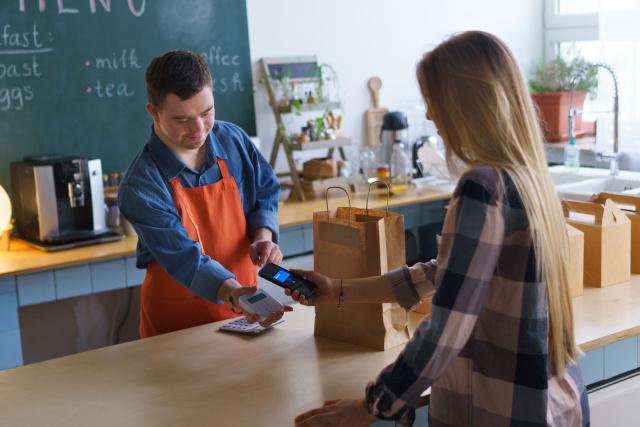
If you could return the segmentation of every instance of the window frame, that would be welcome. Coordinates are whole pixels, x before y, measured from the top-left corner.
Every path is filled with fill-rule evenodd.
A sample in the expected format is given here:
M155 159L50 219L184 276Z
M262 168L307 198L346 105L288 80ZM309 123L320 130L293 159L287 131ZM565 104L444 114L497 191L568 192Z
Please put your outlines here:
M557 55L557 46L560 42L573 41L593 41L599 39L599 16L597 13L583 14L561 15L558 12L558 2L561 0L544 0L544 22L543 26L544 42L544 56L547 61L553 58Z

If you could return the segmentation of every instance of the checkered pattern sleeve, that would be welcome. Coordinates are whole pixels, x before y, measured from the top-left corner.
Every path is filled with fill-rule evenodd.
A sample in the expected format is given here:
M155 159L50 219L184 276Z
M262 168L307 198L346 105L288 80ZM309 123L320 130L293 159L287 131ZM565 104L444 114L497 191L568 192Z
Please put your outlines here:
M410 267L405 266L391 271L385 274L386 279L390 286L397 302L403 307L408 310L426 298L433 296L435 289L434 285L437 262L436 260L432 260L426 263L418 263Z
M485 293L494 274L504 239L504 221L502 211L502 192L496 190L496 182L487 183L483 176L472 171L461 178L451 201L443 226L442 239L435 272L435 290L431 319L422 323L396 361L384 369L375 382L369 384L366 391L368 407L372 414L383 419L395 419L408 424L412 422L415 402L420 396L447 368L449 364L460 352L470 338L483 304ZM420 282L427 279L425 274L416 274L414 269L405 268L403 276L407 288L425 286ZM400 274L395 274L394 278L400 282Z

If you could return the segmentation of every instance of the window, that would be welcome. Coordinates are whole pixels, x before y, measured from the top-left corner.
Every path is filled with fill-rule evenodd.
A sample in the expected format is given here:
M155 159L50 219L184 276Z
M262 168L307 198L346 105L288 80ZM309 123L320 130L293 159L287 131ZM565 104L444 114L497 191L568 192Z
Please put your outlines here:
M559 55L567 59L579 54L589 61L608 63L615 71L618 78L620 111L619 118L621 151L640 151L640 24L640 0L545 0L545 56L549 58ZM613 118L612 111L614 90L612 80L608 72L600 69L598 77L599 85L596 99L588 100L585 106L585 119L598 120L597 150L611 151L613 143Z

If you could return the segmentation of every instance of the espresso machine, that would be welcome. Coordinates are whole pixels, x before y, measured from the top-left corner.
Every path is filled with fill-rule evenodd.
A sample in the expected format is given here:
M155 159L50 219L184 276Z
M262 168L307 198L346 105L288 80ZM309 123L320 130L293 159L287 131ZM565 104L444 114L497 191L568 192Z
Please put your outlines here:
M21 162L15 162L10 165L11 184L15 211L15 220L18 237L39 248L49 251L64 249L76 246L121 239L122 235L107 228L105 224L105 213L101 161L97 159L88 159L80 157L52 155L27 157Z

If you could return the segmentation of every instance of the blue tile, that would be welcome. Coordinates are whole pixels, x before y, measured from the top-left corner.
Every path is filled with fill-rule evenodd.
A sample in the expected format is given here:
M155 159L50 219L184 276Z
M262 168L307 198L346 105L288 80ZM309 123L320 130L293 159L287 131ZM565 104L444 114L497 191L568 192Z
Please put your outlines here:
M409 229L420 226L423 222L421 205L412 205L404 207L403 211L404 219L404 223L405 229Z
M16 291L15 276L8 276L0 278L0 294L3 293L15 293Z
M9 331L4 331L0 332L0 369L7 369L17 367L23 364L21 344L20 333L21 332L17 329Z
M424 426L424 427L428 426L428 406L424 406L416 409L416 417L413 425L418 426Z
M307 224L302 227L303 229L303 252L307 253L308 252L313 252L314 241L313 230L313 224Z
M138 269L136 266L136 257L129 257L125 259L126 281L127 286L134 286L141 285L144 279L146 273L146 269Z
M604 348L599 348L586 352L584 357L578 361L579 363L586 386L587 385L604 380Z
M24 306L34 304L53 301L56 299L55 290L55 281L53 271L45 271L45 272L29 274L17 276L18 298L20 306Z
M18 308L17 293L2 293L0 296L0 331L6 331L8 330L19 329L18 312Z
M84 264L86 265L54 270L55 277L56 291L57 299L61 299L90 294L92 293L91 278L90 269L88 264Z
M303 241L304 237L302 227L297 226L295 227L290 227L282 229L281 228L279 245L284 256L291 256L303 253L304 251Z
M394 212L400 214L404 214L404 207L399 207L395 206L397 207L390 207L389 210L390 212ZM386 207L384 207L380 209L386 209Z
M610 378L617 375L637 368L638 364L638 348L637 337L632 337L609 345L604 348L604 356L605 378Z
M92 263L90 266L91 272L92 288L94 293L117 289L126 287L125 263L123 258L114 260L96 263Z
M444 202L442 201L435 202L425 203L421 205L421 221L420 226L442 223L444 219L446 212L444 208Z

